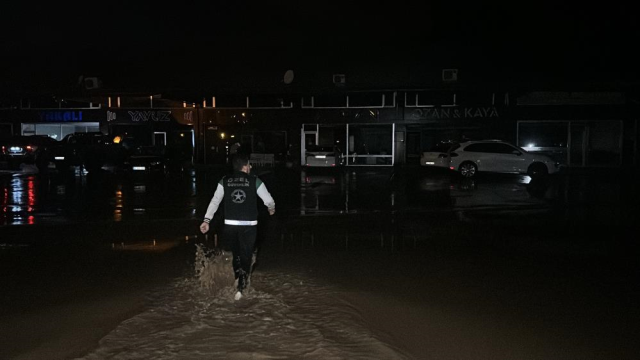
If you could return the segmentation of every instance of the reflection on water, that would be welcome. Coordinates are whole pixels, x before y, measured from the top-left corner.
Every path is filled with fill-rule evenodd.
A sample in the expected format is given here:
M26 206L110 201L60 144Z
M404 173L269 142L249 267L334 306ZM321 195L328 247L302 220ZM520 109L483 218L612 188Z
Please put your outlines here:
M452 185L450 194L455 208L467 208L507 206L520 206L538 204L536 205L545 204L543 197L537 197L531 196L531 189L535 187L540 189L535 192L545 192L547 187L542 184L535 186L529 183L529 179L508 179L500 181L493 181L489 183L485 183L472 179L463 179L459 183Z
M35 221L34 213L37 205L37 197L38 177L33 176L13 176L3 181L3 192L2 201L0 204L2 211L0 215L0 225L7 225L33 224Z
M122 190L119 187L115 192L115 201L114 212L114 216L113 220L116 221L120 221L122 220L123 212L123 203L124 203Z
M182 176L158 181L149 178L144 184L131 181L127 177L114 175L107 172L100 172L93 174L89 173L82 176L71 174L34 175L30 176L0 176L0 225L15 225L57 223L73 221L95 221L110 220L118 222L136 218L173 218L177 217L192 218L199 206L197 185L193 177Z
M348 181L344 172L337 171L336 169L323 169L320 171L301 171L300 177L301 181L300 194L300 215L306 215L326 213L339 213L348 212Z
M389 186L389 175L384 172L374 170L358 171L347 169L315 169L301 171L300 202L300 215L314 215L331 213L348 214L367 212L377 212L389 209L391 200L391 194Z
M584 220L605 219L615 220L615 214L628 217L625 212L621 214L620 205L625 204L624 191L634 193L634 189L622 189L620 180L611 176L599 177L584 175L569 176L563 175L534 178L524 175L486 174L473 179L466 179L449 172L440 172L421 169L397 169L390 175L383 170L342 169L334 172L301 172L299 215L340 214L350 214L380 212L398 213L434 211L455 213L461 219L466 221L472 219L474 214L479 212L490 213L513 216L527 216L531 214L547 214L559 218Z
M184 242L189 242L189 236L186 236L186 240L166 239L161 240L155 239L143 241L122 241L119 243L111 243L112 250L116 251L139 252L147 252L154 253L163 252L175 248Z
M529 176L481 179L465 179L448 174L416 173L393 177L383 172L343 170L330 172L301 172L300 203L300 215L310 215L332 213L395 212L423 210L454 210L462 208L514 207L528 205L545 205L551 195L548 190L554 186L543 180L533 182Z
M621 184L613 179L592 179L586 176L553 176L534 180L527 176L485 176L474 179L464 179L449 172L431 172L420 169L368 169L341 168L337 169L306 169L297 173L288 172L290 178L273 171L261 175L267 182L279 207L279 214L312 215L376 213L399 213L417 211L469 211L517 210L564 208L568 211L561 216L570 216L577 211L569 205L593 203L608 205L625 201ZM129 179L104 172L79 176L49 176L40 175L0 177L0 225L17 225L72 221L94 221L109 220L119 222L135 219L195 218L200 216L209 202L221 173L203 173L159 179Z

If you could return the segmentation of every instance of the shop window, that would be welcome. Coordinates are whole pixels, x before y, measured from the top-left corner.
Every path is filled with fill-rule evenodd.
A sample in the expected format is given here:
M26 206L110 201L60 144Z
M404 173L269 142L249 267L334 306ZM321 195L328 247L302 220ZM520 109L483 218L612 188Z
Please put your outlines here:
M568 131L568 126L566 122L519 122L518 137L518 145L528 150L530 147L533 151L537 148L567 147Z
M393 127L390 125L349 125L349 137L348 156L349 164L356 165L392 165L393 132Z
M36 127L36 135L46 135L56 140L62 140L61 127L59 124L41 124Z
M75 132L75 127L72 125L62 124L64 125L60 125L60 139L64 138L66 136Z
M569 129L568 122L560 121L556 122L544 121L538 121L534 122L518 122L518 146L529 152L537 152L547 155L560 162L566 164L568 160L568 149Z
M622 129L621 122L617 121L604 121L600 122L589 123L587 154L587 165L594 166L615 166L620 164L621 160L621 139Z

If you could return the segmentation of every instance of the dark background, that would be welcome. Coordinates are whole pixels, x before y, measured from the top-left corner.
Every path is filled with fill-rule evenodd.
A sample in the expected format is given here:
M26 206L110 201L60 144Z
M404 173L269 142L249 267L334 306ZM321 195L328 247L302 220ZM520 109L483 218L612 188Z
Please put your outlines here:
M639 35L633 5L611 2L492 2L488 3L452 1L393 2L363 5L352 2L201 2L183 1L164 5L160 2L132 2L112 1L107 3L8 3L2 10L0 40L2 44L1 90L6 92L53 91L76 84L79 76L99 76L107 88L155 89L165 87L206 89L257 84L277 84L286 70L295 69L297 81L320 71L351 73L358 71L384 82L398 81L442 68L460 68L467 77L482 77L546 83L598 81L627 83L637 81L638 75L635 66L639 58L635 49Z

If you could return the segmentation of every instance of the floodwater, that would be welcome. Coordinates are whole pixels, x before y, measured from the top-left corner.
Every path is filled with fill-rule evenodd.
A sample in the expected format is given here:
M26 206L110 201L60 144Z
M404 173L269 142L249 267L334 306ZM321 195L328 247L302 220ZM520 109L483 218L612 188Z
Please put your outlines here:
M199 235L196 229L223 170L216 169L156 178L126 178L103 174L94 177L21 175L2 177L0 245L0 352L8 359L529 359L635 359L640 350L639 269L637 262L637 197L633 179L601 174L575 174L535 182L524 176L484 176L469 182L444 173L417 169L402 170L296 171L289 169L258 169L276 201L279 212L273 217L261 213L258 251L249 289L241 301L233 301L233 280L228 254L220 253L221 241L215 234Z
M591 175L557 176L535 182L527 176L489 175L475 179L462 179L450 173L421 168L397 169L392 168L364 169L315 169L299 171L282 168L266 168L255 171L265 181L278 204L280 215L299 216L334 214L353 214L379 212L393 213L402 212L449 211L463 217L475 212L508 212L515 214L527 211L562 211L564 220L578 215L574 210L603 211L605 216L615 210L633 205L632 200L638 197L633 180L625 181L618 171L613 175ZM118 175L104 171L96 174L0 174L0 225L51 225L84 221L126 221L172 219L200 219L220 177L226 172L225 167L206 170L185 172L164 177L140 174L129 176Z
M150 305L141 313L125 321L101 340L99 348L81 359L296 359L406 359L403 354L375 336L360 319L357 310L337 297L335 288L300 274L278 271L256 272L251 279L251 285L241 301L234 301L233 279L229 256L225 254L207 257L200 246L196 255L195 277L178 279L150 295Z

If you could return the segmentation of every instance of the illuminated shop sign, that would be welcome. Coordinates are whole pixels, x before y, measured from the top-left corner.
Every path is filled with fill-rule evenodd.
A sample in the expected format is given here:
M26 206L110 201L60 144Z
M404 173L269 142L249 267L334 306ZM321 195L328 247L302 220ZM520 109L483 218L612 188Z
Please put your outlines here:
M106 120L110 123L151 123L174 122L190 125L193 125L194 113L193 109L189 111L175 110L170 111L168 110L131 110L127 111L106 111Z
M499 118L498 108L492 106L490 107L473 107L449 108L451 107L443 108L422 108L413 110L412 118L419 119L452 119L475 118Z
M171 111L122 111L118 112L112 111L107 111L107 122L167 122L171 121Z
M46 111L38 113L41 121L52 122L76 122L83 121L83 116L82 111Z
M166 122L171 120L171 111L128 111L131 121L136 122Z

